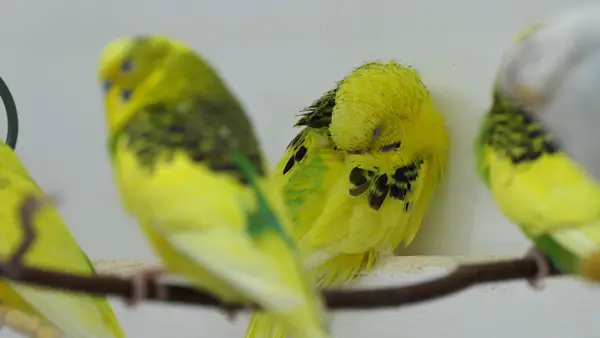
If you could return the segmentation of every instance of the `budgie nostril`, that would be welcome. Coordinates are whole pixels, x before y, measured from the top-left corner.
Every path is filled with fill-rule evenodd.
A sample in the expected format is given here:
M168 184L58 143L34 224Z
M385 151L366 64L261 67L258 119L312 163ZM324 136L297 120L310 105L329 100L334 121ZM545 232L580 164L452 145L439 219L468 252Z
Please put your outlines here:
M112 85L113 84L109 81L104 81L102 85L102 89L104 93L108 93L108 92L110 89Z
M121 97L124 101L128 101L130 98L132 94L132 91L128 89L123 89L121 92Z

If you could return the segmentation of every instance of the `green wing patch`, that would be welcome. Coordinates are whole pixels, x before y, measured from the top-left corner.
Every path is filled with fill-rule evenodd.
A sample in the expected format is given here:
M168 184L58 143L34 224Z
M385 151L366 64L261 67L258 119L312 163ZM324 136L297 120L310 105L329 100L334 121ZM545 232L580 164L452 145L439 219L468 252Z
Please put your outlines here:
M252 235L256 236L267 230L272 230L276 231L291 245L292 241L281 227L280 223L264 195L260 189L257 180L257 173L253 165L235 145L230 144L231 149L230 153L232 154L235 163L254 193L257 200L258 205L256 210L248 214L248 232Z

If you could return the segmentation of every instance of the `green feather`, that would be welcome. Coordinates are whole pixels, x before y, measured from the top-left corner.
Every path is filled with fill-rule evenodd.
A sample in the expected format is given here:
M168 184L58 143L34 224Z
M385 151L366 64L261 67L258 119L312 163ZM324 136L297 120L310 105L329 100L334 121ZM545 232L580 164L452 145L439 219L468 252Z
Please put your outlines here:
M274 231L280 236L284 238L289 245L293 245L293 243L282 228L276 214L270 206L267 200L259 187L257 177L257 173L253 165L236 146L230 143L231 149L231 153L236 164L243 176L249 184L257 200L257 209L248 215L248 232L254 237L259 237L262 233Z
M565 273L570 273L574 274L578 273L579 267L579 259L575 255L564 248L561 244L557 242L549 235L543 235L532 239L536 246L552 263L556 269Z

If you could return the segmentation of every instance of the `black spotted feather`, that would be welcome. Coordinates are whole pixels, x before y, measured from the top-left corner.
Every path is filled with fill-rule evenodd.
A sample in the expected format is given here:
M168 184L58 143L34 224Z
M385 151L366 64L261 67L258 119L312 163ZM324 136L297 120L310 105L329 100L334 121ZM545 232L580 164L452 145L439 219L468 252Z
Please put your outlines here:
M510 159L513 164L517 165L529 163L538 159L544 154L554 154L561 151L551 134L544 131L542 126L531 117L524 107L514 106L501 97L499 93L495 91L492 107L486 116L481 131L475 144L478 171L486 184L489 184L489 170L485 161L483 152L486 145L490 146L497 152Z
M174 102L161 102L147 105L136 112L124 127L119 134L124 136L128 148L133 151L142 167L150 171L154 170L157 161L171 161L177 152L185 153L191 160L206 165L217 172L226 172L241 179L245 176L238 168L227 145L218 134L221 127L227 127L243 153L255 167L260 176L265 174L264 163L257 142L252 135L250 122L237 121L233 124L228 124L223 116L231 107L229 102L223 101L211 101L198 98Z
M379 210L388 197L402 202L404 210L408 211L410 207L411 193L416 180L419 178L419 173L424 160L420 159L408 165L395 167L392 172L386 173L379 171L379 168L369 169L365 169L358 167L354 167L350 172L348 179L353 187L349 189L349 194L355 197L364 195L367 199L370 207L375 210Z

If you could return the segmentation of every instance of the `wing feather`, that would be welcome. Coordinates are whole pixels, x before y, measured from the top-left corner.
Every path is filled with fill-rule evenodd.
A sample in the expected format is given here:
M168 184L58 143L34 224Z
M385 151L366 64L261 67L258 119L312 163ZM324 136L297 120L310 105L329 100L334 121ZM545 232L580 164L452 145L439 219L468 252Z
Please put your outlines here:
M273 268L274 263L272 258L262 252L257 248L256 243L248 234L232 228L215 226L201 231L196 229L167 234L165 238L182 254L211 273L221 278L235 290L241 291L267 308L285 309L300 305L303 301L301 294L283 284L277 270ZM196 281L201 283L201 279Z
M60 291L56 291L12 282L6 282L10 287L44 318L55 325L69 337L122 337L123 333L111 308L105 299ZM54 206L48 206L40 209L34 221L37 237L36 241L25 258L25 265L87 275L94 275L95 271L89 260L79 247ZM36 184L21 173L13 173L1 170L0 177L5 183L4 189L0 189L0 198L3 202L0 211L0 219L3 229L0 238L1 255L6 256L10 254L21 237L21 229L17 211L23 198L31 194L40 196L41 192Z

